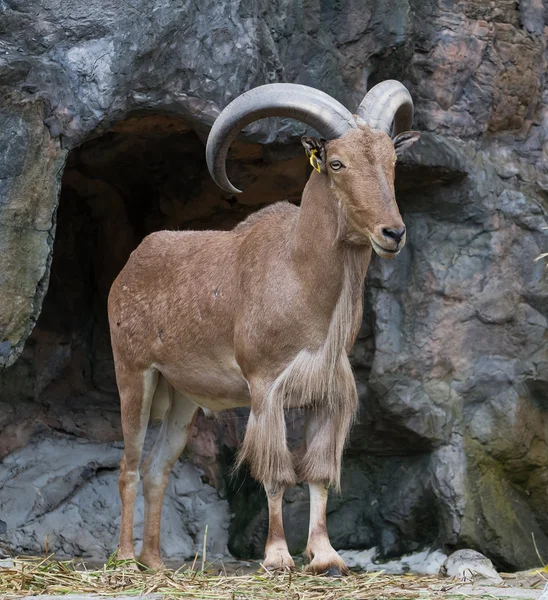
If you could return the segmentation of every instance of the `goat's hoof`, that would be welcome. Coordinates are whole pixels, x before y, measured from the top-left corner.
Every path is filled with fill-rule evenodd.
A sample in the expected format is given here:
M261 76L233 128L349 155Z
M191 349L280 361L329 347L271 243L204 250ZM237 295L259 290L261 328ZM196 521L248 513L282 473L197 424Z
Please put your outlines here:
M114 560L115 564L117 568L121 568L132 571L138 571L139 569L137 564L137 560L135 554L132 550L124 551L118 548L112 556L110 560Z
M268 552L263 563L263 567L270 572L278 572L292 570L295 568L294 562L287 550L283 549L284 550L273 550Z
M336 577L338 578L346 576L350 573L346 566L343 567L338 565L329 565L323 566L319 565L315 566L308 565L305 570L308 573L330 577Z
M141 554L138 561L140 565L141 565L147 569L153 571L161 571L166 569L166 568L161 558L153 555L149 556Z
M330 577L341 577L349 574L349 570L344 562L334 550L333 551L332 556L329 552L329 556L321 557L320 555L316 555L306 568L306 572L318 575L322 575Z

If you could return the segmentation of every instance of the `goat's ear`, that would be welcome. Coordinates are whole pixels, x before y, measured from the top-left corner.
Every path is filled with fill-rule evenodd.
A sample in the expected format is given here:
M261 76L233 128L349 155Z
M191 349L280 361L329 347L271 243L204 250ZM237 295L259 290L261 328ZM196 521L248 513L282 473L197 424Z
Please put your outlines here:
M393 140L394 145L396 153L398 157L409 147L417 141L420 137L420 132L414 131L406 131L396 136Z
M325 146L326 140L305 136L301 137L301 142L305 149L307 155L313 168L319 172L325 169L326 153Z

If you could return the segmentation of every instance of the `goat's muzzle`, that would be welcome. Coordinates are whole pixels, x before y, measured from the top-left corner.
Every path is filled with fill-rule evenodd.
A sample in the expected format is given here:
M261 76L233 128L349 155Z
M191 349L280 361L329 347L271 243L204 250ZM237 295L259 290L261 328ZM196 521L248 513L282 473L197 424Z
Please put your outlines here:
M393 258L398 255L405 244L406 238L406 229L403 223L391 227L382 225L375 228L375 232L370 238L371 244L376 253L383 258Z

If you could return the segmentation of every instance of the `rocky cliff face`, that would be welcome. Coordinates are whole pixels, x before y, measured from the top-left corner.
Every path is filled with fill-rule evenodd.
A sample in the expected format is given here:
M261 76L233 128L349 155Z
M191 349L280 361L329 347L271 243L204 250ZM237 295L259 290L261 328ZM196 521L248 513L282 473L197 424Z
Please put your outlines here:
M231 152L231 179L246 191L238 199L224 196L210 180L205 167L203 142L218 111L242 91L266 82L289 81L320 87L353 110L370 85L395 77L409 86L416 104L416 128L426 133L398 168L398 197L409 233L407 246L395 262L373 261L366 286L364 323L352 357L360 392L361 414L346 455L342 495L331 498L328 527L338 548L377 547L384 558L425 547L476 547L507 569L537 565L535 546L548 557L548 520L544 508L548 485L548 280L542 264L532 261L547 246L548 134L545 9L541 1L391 0L384 2L283 0L272 2L178 2L8 0L0 3L0 361L0 541L16 552L54 551L103 558L115 547L119 506L116 491L121 432L105 313L105 299L110 283L145 233L162 228L229 228L262 204L286 198L297 202L308 170L297 140L303 129L289 120L255 124ZM266 507L260 488L243 473L238 481L229 481L228 467L245 425L245 411L234 411L217 423L200 418L186 456L175 468L165 505L164 552L173 559L193 556L209 523L210 552L260 556L266 528ZM291 550L302 551L307 530L307 490L297 486L286 496L286 520ZM300 414L289 416L291 436L299 436Z

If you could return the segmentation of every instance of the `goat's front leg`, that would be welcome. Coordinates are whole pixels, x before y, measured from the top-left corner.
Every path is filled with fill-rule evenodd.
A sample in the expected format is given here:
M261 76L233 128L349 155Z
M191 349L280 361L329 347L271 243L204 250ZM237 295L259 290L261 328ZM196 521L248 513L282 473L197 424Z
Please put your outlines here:
M295 483L296 477L291 454L287 446L284 413L284 398L278 385L255 380L250 382L251 398L251 411L242 445L239 451L237 466L247 461L253 477L264 485L268 499L269 517L269 531L266 545L264 566L269 569L282 569L294 567L294 562L289 554L283 528L282 513L283 494L286 487Z
M348 573L348 569L342 559L334 549L331 544L329 538L326 521L326 508L328 496L328 487L325 483L319 482L309 482L310 498L310 516L309 533L306 554L311 560L306 570L316 574L325 574L329 576L339 576Z
M276 484L266 484L265 489L268 498L269 520L268 534L265 551L264 567L269 570L276 570L281 569L294 568L294 562L289 552L285 536L283 525L282 510L283 496L285 489L283 486Z
M324 573L331 576L339 576L348 573L348 568L330 543L326 519L326 509L329 485L338 486L343 446L350 425L352 414L342 410L336 413L319 409L309 409L307 416L305 430L306 452L301 462L300 469L302 476L309 483L310 497L310 518L308 542L306 552L311 561L307 567L307 571L317 574Z

